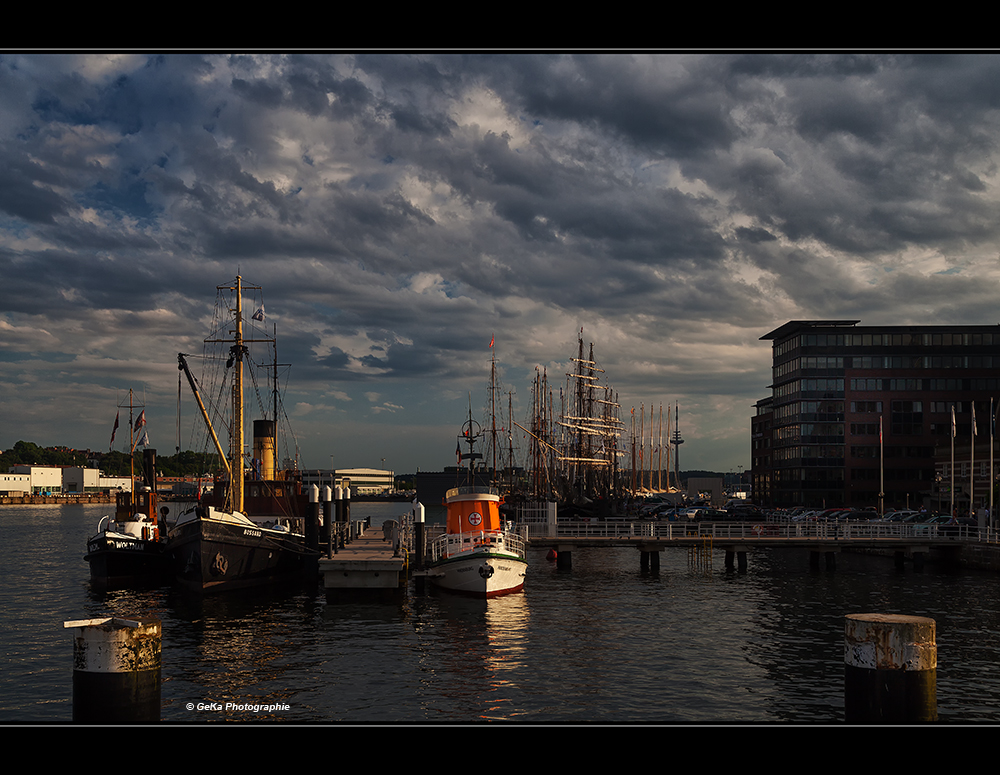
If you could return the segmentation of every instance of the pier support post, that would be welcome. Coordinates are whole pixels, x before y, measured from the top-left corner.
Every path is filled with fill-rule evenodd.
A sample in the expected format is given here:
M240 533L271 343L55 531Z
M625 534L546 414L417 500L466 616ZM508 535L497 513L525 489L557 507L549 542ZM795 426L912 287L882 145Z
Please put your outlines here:
M305 527L305 539L307 547L314 550L318 550L319 546L319 532L318 528L320 508L319 499L319 487L314 484L309 486L309 504Z
M108 725L160 721L161 679L161 646L162 626L160 620L152 618L128 619L110 617L106 618L64 622L64 628L74 630L73 677L73 722Z
M421 571L425 569L426 561L426 552L425 511L423 504L414 501L413 508L414 542L414 560L415 568ZM423 592L426 585L426 576L421 573L414 575L415 588L417 592Z
M327 485L323 487L321 493L322 513L323 517L322 520L321 543L327 547L328 555L332 557L332 512L333 508L331 487Z
M937 661L935 620L926 617L876 614L853 614L845 616L845 714L847 723L897 723L937 721L936 674Z
M741 573L746 573L748 566L748 550L745 545L725 547L725 566L727 571L737 570Z
M564 569L569 570L572 566L572 552L571 547L557 547L556 565L558 569Z
M658 549L647 549L640 547L640 570L644 573L651 572L658 575L660 567L660 553Z

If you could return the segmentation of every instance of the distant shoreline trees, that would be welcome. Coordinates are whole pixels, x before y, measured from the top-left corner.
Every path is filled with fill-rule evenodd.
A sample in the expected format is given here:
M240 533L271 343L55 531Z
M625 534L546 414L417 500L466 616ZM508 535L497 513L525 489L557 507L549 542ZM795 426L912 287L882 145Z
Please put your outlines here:
M0 470L6 470L15 465L63 466L97 467L108 476L128 476L130 469L129 454L119 451L101 452L89 450L77 450L62 446L42 447L34 443L21 440L0 455ZM219 459L217 454L202 453L186 450L170 456L157 455L156 466L158 475L170 477L196 476L213 472L219 468ZM141 448L133 452L133 463L137 475L141 469Z

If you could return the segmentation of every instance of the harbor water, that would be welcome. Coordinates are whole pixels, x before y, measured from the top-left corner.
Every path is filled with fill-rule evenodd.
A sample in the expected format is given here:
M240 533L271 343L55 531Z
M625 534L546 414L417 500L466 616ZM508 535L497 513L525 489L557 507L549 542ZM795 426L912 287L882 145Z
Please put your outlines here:
M839 724L844 720L844 616L854 613L889 613L931 617L937 622L939 724L992 724L1000 721L1000 574L935 567L897 569L890 558L841 553L834 569L811 567L803 550L762 550L751 554L746 573L727 570L720 550L706 558L680 548L664 551L657 575L641 571L638 552L630 548L576 550L569 570L559 569L540 547L532 550L525 592L487 601L469 600L440 592L410 593L396 602L327 602L321 589L281 595L258 593L195 598L167 589L100 593L92 590L84 549L107 505L0 506L0 722L7 724L69 723L72 718L72 639L62 622L108 616L159 618L162 623L162 722L194 725L223 722L282 724L472 724L489 721L513 724ZM370 517L375 525L408 509L407 503L354 504L351 518Z

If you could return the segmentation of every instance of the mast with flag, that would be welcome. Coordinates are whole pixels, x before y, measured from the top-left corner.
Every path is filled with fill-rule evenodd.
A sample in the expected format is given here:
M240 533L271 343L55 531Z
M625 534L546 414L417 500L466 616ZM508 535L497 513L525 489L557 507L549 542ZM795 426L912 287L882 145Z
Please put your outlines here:
M956 420L954 403L951 407L951 499L950 514L954 515L955 511L955 455L954 450L956 434Z
M971 412L972 432L970 445L970 493L969 516L974 516L974 457L975 445L977 434L975 410L975 402L972 400Z
M883 429L883 418L880 414L879 420L880 476L879 501L879 515L884 516L884 454Z
M990 418L989 422L990 432L990 462L989 485L989 523L986 527L992 527L994 508L994 476L995 472L994 465L994 443L995 421L995 414L993 404L993 399L991 396L990 403Z

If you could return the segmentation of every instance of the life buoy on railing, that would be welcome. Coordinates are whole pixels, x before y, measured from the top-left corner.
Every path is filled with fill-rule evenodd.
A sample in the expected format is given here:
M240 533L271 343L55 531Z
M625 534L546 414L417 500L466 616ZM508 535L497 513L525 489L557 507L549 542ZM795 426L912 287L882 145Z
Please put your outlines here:
M752 531L755 535L759 536L763 534L764 530L763 526L758 524L753 527Z

